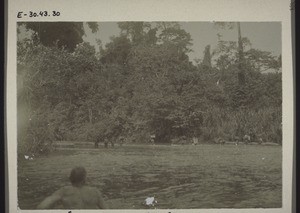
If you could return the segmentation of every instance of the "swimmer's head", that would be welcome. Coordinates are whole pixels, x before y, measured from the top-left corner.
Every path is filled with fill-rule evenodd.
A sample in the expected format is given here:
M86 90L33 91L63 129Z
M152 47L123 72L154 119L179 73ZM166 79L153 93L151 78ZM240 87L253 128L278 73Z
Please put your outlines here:
M86 171L84 167L77 167L73 168L70 174L70 177L69 178L73 186L77 186L82 185L85 183L86 177Z

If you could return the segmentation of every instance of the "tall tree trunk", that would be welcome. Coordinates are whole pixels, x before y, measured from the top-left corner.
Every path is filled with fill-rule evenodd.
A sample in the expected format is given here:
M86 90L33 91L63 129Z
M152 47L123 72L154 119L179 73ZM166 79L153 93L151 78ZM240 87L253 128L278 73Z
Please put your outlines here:
M204 53L204 57L202 63L203 66L209 68L207 69L211 69L212 65L211 67L211 56L210 49L210 45L207 45L205 48Z
M237 22L238 34L238 65L239 71L238 76L240 86L245 84L245 76L244 61L243 46L241 32L240 22Z

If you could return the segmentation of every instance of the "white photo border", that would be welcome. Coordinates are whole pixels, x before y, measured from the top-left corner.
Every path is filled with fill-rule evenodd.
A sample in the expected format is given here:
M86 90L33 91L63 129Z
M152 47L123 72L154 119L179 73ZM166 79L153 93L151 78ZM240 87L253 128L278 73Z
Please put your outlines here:
M272 213L283 212L291 212L292 202L292 171L294 135L294 116L293 112L294 108L294 87L292 59L291 21L290 2L287 0L187 0L183 1L177 0L91 0L87 1L81 0L47 0L42 1L36 0L16 0L12 1L8 1L8 24L7 47L6 91L6 116L7 120L6 124L8 167L9 212L61 212L66 213L68 210L19 210L17 204L17 98L16 76L17 42L17 22L36 21L47 21L51 22L66 21L78 21L82 22L93 21L98 22L115 21L211 21L270 22L281 22L282 30L282 70L283 102L282 106L283 114L283 140L282 151L283 155L282 160L282 196L282 208L270 209L194 209L131 210L72 210L72 213L83 212L162 212L166 213L171 212L218 212L268 212ZM24 17L21 19L16 17L19 11L39 11L43 10L54 11L60 11L61 15L58 17L38 17L34 18Z

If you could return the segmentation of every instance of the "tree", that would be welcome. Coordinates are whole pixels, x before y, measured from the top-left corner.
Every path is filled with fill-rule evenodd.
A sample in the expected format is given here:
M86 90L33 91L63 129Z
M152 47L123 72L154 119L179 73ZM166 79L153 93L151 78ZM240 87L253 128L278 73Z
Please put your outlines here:
M269 52L256 49L250 49L244 53L245 57L245 59L250 65L254 69L259 72L272 71L279 71L281 68L281 56L280 56L277 58L274 56Z
M122 65L126 65L128 57L129 54L131 50L131 46L132 46L129 39L125 36L120 36L118 37L111 37L111 42L106 44L105 49L101 49L100 51L100 55L101 59L100 59L103 64L109 64L114 63L124 66Z
M157 27L160 31L158 38L159 38L159 42L163 43L170 44L177 47L177 51L180 56L184 56L187 53L191 51L190 47L192 43L191 35L184 30L180 28L180 25L176 22L159 22L161 23L157 23Z
M210 49L210 45L207 45L205 48L203 61L202 62L202 67L203 65L206 69L210 69L212 67L211 62L211 56Z
M194 116L195 111L201 107L201 104L193 103L193 100L202 100L191 98L202 92L199 86L201 80L198 73L193 65L187 60L183 60L178 57L177 46L172 47L170 43L163 44L154 46L140 45L133 48L128 62L130 73L130 81L134 85L133 89L134 93L132 100L136 105L133 117L139 118L139 126L148 131L156 134L157 142L165 143L170 142L171 138L176 136L179 128L183 133L183 128L188 133L194 129L191 125L192 120L197 120Z
M59 103L61 99L65 97L64 88L67 79L65 75L69 71L68 66L69 54L64 50L58 49L54 47L50 50L49 48L29 42L24 41L24 43L20 42L18 44L18 68L17 72L18 86L18 96L17 105L19 114L18 115L18 136L20 149L26 151L34 152L43 150L42 146L53 140L53 129L49 120L49 112L51 112L52 107Z
M126 37L134 44L138 44L145 43L151 45L152 43L152 45L156 44L157 40L156 34L157 30L157 28L156 27L152 27L151 23L147 22L118 22L118 25L121 30L121 35L122 35Z
M236 24L236 26L238 33L238 39L237 43L238 43L237 49L238 55L238 67L239 71L238 74L239 84L241 85L245 84L245 75L244 60L244 56L243 43L242 39L240 22L235 22L237 23L231 22L216 22L215 24L223 28L234 29Z
M32 30L34 38L46 46L52 46L56 45L59 47L65 47L68 51L73 51L78 43L84 42L82 38L85 33L84 30L84 22L19 22L18 25L24 25L28 30ZM98 31L98 24L94 22L88 22L87 25L92 29L92 33Z
M244 58L243 44L242 40L241 31L240 22L237 22L238 34L238 64L239 70L238 77L240 86L241 85L245 84L245 75Z

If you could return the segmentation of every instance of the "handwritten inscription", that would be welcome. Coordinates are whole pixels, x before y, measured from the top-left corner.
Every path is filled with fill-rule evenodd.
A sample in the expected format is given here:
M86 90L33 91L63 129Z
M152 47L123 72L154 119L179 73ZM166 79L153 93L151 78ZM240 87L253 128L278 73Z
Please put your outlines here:
M42 17L56 17L61 15L59 11L30 11L26 12L22 11L19 11L17 14L17 18L22 18L27 17L31 18Z

